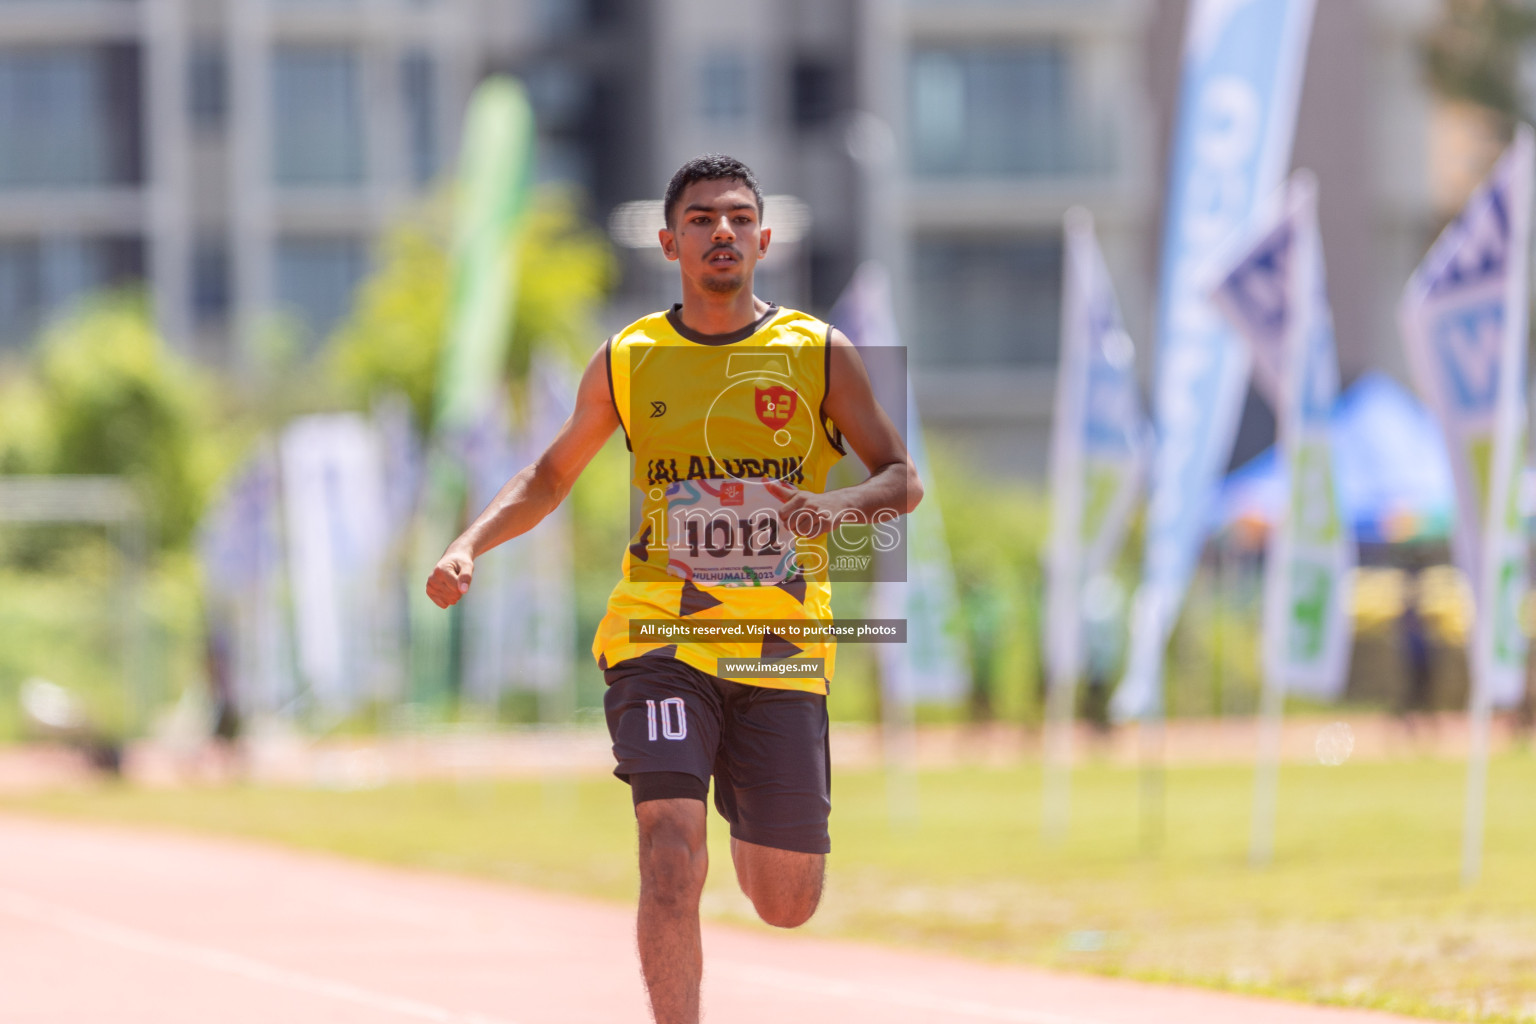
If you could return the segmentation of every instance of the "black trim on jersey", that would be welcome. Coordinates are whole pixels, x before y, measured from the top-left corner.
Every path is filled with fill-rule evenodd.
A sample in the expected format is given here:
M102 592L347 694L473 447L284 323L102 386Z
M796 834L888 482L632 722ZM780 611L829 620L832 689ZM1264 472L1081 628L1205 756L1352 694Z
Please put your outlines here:
M687 327L682 321L680 315L682 303L675 303L665 315L669 323L678 334L689 341L705 345L716 346L732 344L746 339L754 334L773 317L781 311L777 304L770 303L764 313L750 324L736 331L725 334L704 334Z
M836 327L828 323L824 344L824 379L823 398L818 409L819 418L826 437L836 451L841 455L846 455L847 451L840 431L828 417L825 411L826 399L830 391L831 379L832 334Z
M618 406L611 362L612 356L612 342L616 336L612 336L604 343L604 358L611 403L620 422L621 430L624 434L626 447L629 451L633 452L631 440L626 427L624 417Z

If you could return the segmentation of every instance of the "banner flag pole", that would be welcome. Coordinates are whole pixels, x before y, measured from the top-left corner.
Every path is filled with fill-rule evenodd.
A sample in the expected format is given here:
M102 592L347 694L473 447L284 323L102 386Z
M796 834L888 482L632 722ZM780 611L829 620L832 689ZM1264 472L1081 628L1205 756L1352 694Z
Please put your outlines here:
M1052 535L1049 543L1047 609L1044 637L1048 677L1044 754L1043 835L1052 843L1063 839L1069 821L1072 730L1077 683L1084 666L1085 631L1084 608L1089 582L1108 570L1123 541L1139 490L1149 438L1138 389L1134 347L1126 331L1089 212L1075 207L1067 212L1064 224L1064 278L1061 344L1051 452Z
M1351 573L1356 561L1352 535L1340 509L1331 438L1331 419L1339 388L1339 369L1317 215L1316 180L1308 170L1297 171L1256 217L1229 257L1215 263L1221 269L1209 296L1250 348L1256 385L1275 410L1279 451L1286 481L1286 499L1269 533L1265 572L1262 659L1263 676L1250 857L1256 866L1273 860L1282 717L1285 697L1291 690L1324 700L1336 700L1345 688L1352 633L1350 614Z
M1457 487L1457 512L1452 551L1475 596L1475 614L1470 642L1469 748L1461 881L1470 886L1480 875L1484 832L1489 729L1492 709L1517 704L1523 693L1525 643L1519 613L1526 587L1527 544L1520 515L1518 485L1523 464L1527 413L1524 397L1528 327L1528 278L1534 133L1524 123L1517 128L1514 140L1455 220L1444 231L1409 280L1399 308L1400 326L1414 383L1445 430Z
M1156 723L1165 714L1164 663L1168 643L1203 541L1218 479L1230 456L1248 380L1249 354L1210 305L1205 290L1209 257L1279 184L1288 169L1315 0L1192 0L1186 29L1178 113L1171 151L1155 343L1158 351L1154 398L1158 442L1151 472L1142 578L1133 602L1127 666L1111 705L1116 719ZM1160 784L1144 786L1143 814L1161 814ZM1161 754L1161 728L1149 730L1147 754ZM1144 823L1144 833L1160 836L1161 826Z
M881 690L882 742L886 764L891 822L907 826L918 818L916 773L917 737L915 714L918 702L957 705L971 689L970 665L961 633L962 625L951 556L938 503L931 497L905 519L905 578L892 579L892 561L899 552L877 552L876 573L867 601L868 614L880 618L904 618L907 623L907 644L876 644L874 652ZM890 273L882 263L870 259L861 265L831 311L831 321L861 350L868 367L876 350L901 347ZM886 380L889 374L873 371L884 407L893 410L903 408L902 435L920 479L931 488L933 480L910 376L903 362L901 380Z

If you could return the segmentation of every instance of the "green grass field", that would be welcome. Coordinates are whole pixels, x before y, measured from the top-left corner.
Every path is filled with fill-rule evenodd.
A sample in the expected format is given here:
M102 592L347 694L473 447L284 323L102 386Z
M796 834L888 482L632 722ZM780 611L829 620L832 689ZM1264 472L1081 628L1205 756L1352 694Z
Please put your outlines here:
M826 899L809 932L1065 968L1186 982L1461 1020L1536 1021L1536 755L1497 758L1492 768L1485 869L1480 883L1464 891L1458 880L1464 766L1458 762L1419 760L1285 768L1276 863L1261 871L1246 863L1251 770L1243 766L1172 767L1166 779L1166 836L1157 856L1141 849L1137 773L1128 769L1092 765L1076 773L1071 835L1060 849L1047 849L1039 839L1039 769L925 771L917 780L916 818L893 824L888 780L880 773L839 773L834 780L834 844ZM252 788L151 791L120 788L3 799L4 809L245 836L370 859L627 901L635 891L633 823L625 788L608 778L399 785L363 792ZM752 913L731 880L723 824L713 819L708 916L747 923Z

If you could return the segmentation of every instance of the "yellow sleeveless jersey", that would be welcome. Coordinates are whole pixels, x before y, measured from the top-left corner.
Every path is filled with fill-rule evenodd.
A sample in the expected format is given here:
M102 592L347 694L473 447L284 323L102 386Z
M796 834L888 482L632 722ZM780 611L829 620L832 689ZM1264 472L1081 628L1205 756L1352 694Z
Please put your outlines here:
M825 414L831 326L804 313L772 306L752 324L730 335L701 335L684 326L677 307L633 322L605 344L610 391L633 456L633 493L639 524L623 558L623 577L613 590L592 647L601 668L652 652L666 653L712 676L720 658L824 658L825 679L741 679L744 684L825 693L835 665L835 640L789 640L772 632L743 641L636 642L629 629L632 619L706 623L718 620L831 620L826 538L794 538L781 527L775 510L797 490L823 492L829 472L844 454L841 435Z

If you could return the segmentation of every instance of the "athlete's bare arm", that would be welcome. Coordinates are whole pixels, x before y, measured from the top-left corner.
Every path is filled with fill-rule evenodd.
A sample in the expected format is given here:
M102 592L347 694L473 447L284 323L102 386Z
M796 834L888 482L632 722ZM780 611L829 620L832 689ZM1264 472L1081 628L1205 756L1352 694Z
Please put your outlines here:
M801 491L783 505L781 516L791 530L799 536L817 536L842 523L859 523L910 512L915 508L923 496L923 488L899 432L874 396L869 377L855 347L840 330L831 331L831 350L825 410L871 475L859 484L818 494Z
M533 528L564 499L586 465L620 424L609 393L605 345L594 354L582 375L573 412L549 446L535 462L512 477L467 529L448 547L427 582L427 593L436 604L444 608L454 605L471 586L474 559L482 553Z

